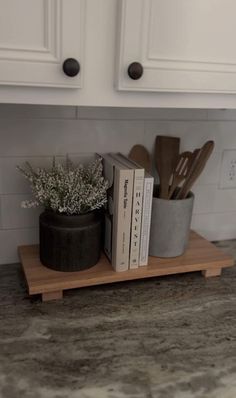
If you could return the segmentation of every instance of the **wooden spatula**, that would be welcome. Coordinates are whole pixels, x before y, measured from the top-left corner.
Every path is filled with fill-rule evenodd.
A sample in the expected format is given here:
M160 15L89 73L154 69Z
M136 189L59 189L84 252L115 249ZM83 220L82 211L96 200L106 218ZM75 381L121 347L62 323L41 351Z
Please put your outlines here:
M171 199L174 192L178 185L180 185L185 179L187 175L192 158L193 153L188 151L186 151L182 153L178 156L176 167L173 173L173 177L171 186L170 187L169 192L168 199Z
M149 173L150 173L151 169L151 160L150 155L148 151L144 146L140 145L136 145L134 146L133 146L129 153L128 157L132 160L139 164L141 166Z
M189 160L187 169L185 177L185 181L187 180L192 173L194 169L198 156L200 152L200 148L196 148L191 154L191 156ZM181 189L180 189L175 196L174 199L179 199L180 193L181 193Z
M182 199L186 198L193 185L202 172L214 148L214 141L207 141L200 150L193 165L191 173L188 174L190 175L186 179L177 196L178 199Z
M166 136L157 136L155 144L155 162L159 176L160 182L160 198L168 199L169 193L169 187L170 179L174 170L175 169L179 153L180 138L176 137Z

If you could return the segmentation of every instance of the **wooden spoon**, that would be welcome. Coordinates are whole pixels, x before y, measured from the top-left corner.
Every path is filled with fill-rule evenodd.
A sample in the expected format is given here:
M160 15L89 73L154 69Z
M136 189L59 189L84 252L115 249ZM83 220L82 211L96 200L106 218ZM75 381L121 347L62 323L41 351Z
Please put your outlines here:
M164 136L157 136L155 144L155 159L157 170L159 175L160 183L160 198L168 199L169 193L169 185L170 179L175 168L179 154L180 138L176 137Z
M178 199L182 199L186 198L193 185L199 176L202 172L214 148L214 141L207 141L200 150L200 151L197 156L192 168L192 171L186 179L182 187L177 196Z
M139 164L141 166L149 173L150 173L151 169L151 160L150 155L148 151L144 146L140 145L136 145L134 146L133 146L129 153L128 157L132 160Z
M192 160L193 153L188 151L184 151L186 152L181 153L178 158L176 167L173 173L173 177L171 186L169 190L168 200L169 198L170 200L174 192L178 185L180 185L185 179L187 175L189 168L189 166Z

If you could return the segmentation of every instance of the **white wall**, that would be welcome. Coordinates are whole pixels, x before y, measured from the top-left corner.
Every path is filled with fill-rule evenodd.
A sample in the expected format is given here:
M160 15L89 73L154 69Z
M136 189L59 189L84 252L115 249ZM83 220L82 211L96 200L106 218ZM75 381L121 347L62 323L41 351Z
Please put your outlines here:
M202 145L208 139L215 140L216 148L204 172L193 189L196 194L192 227L207 238L211 240L236 238L236 189L218 189L222 153L223 149L236 149L236 110L198 110L144 109L52 107L17 105L5 105L1 104L0 109L0 264L18 262L17 245L29 244L38 242L38 216L41 209L21 209L21 201L29 198L30 193L28 184L15 168L16 164L22 164L26 159L37 165L43 165L49 163L52 155L63 156L67 154L76 158L82 153L86 154L94 152L119 151L127 153L132 146L137 143L143 144L152 152L154 140L157 134L181 136L182 150L191 150Z

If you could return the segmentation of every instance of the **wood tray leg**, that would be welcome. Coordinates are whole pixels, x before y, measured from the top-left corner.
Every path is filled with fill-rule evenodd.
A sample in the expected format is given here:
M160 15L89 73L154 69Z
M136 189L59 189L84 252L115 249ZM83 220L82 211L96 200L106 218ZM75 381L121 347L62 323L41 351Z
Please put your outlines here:
M62 299L63 297L63 290L58 290L60 291L56 291L50 292L42 293L42 300L43 302L46 301L54 300L58 299Z
M202 271L202 275L206 278L210 277L219 276L221 275L222 269L220 268L216 269L212 269L204 270Z

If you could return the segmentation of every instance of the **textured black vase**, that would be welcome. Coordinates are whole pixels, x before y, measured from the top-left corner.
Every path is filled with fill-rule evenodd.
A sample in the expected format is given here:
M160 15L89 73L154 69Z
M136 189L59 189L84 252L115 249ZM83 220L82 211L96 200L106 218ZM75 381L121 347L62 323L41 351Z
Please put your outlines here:
M49 268L60 271L77 271L89 268L95 265L99 260L101 251L102 233L102 213L94 211L86 214L78 215L63 215L48 211L44 211L40 216L40 262Z

